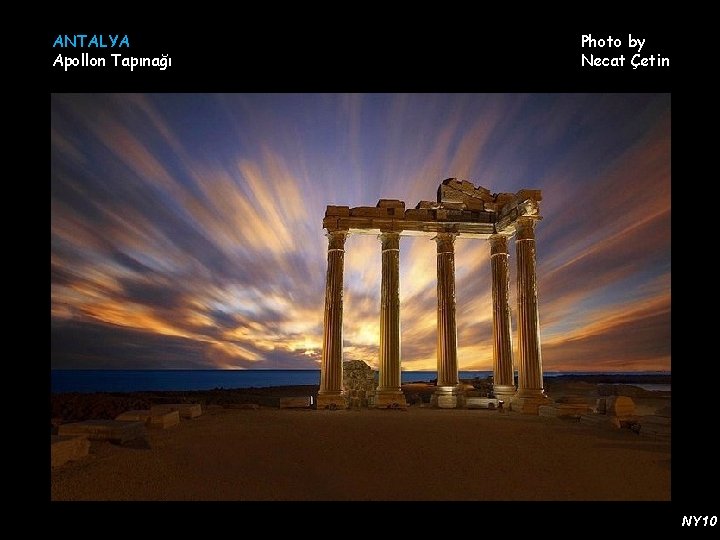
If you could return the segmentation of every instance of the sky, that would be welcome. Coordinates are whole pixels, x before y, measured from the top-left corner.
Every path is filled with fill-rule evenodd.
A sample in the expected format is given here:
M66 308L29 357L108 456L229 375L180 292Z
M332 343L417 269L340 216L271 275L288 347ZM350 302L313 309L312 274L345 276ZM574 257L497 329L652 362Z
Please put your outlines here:
M541 220L536 227L538 292L544 371L609 371L670 370L670 94L280 94L276 95L152 94L55 94L51 96L51 368L62 369L317 369L320 365L327 249L322 222L326 205L374 206L379 198L402 199L410 209L422 200L435 200L438 184L450 177L468 180L495 193L542 189ZM401 357L403 370L436 370L436 247L431 238L400 238ZM459 238L456 242L458 361L460 370L492 370L492 314L488 241ZM352 234L345 244L344 358L378 364L381 252L378 238ZM516 342L515 252L510 244L512 331Z

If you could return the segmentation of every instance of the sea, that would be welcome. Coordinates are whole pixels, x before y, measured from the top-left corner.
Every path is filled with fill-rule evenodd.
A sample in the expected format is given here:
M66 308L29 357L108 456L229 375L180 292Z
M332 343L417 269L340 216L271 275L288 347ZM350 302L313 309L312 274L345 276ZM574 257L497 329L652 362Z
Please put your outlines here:
M51 370L51 393L76 392L86 393L101 392L170 391L224 389L300 385L318 385L320 381L320 370ZM436 379L436 371L401 371L401 383L429 381ZM627 375L627 373L567 372L545 372L544 377L567 375ZM460 371L458 376L462 379L484 378L492 375L492 371ZM670 384L636 384L650 391L670 391ZM669 372L634 372L638 375L669 375Z

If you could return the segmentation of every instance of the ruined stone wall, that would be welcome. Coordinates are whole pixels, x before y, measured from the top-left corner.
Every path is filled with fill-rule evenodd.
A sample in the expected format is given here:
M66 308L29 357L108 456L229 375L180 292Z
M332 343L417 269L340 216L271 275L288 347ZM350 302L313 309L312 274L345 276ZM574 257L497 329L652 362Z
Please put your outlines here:
M363 361L359 360L343 361L343 387L349 408L368 407L372 404L375 390L377 386L376 373L370 366Z

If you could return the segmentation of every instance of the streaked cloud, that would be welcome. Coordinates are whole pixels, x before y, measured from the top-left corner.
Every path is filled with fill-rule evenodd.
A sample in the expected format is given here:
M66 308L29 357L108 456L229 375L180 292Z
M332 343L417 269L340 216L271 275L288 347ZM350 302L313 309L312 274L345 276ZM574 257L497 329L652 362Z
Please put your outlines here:
M420 200L434 200L438 182L449 176L468 178L496 192L530 187L543 189L542 222L537 226L540 310L545 370L670 369L670 99L668 95L216 95L58 94L51 100L51 330L53 367L94 368L309 368L318 366L322 339L326 243L321 225L325 204L372 205L380 198L400 198L411 207ZM429 237L401 239L402 363L406 369L435 369L436 295L435 243ZM458 239L456 246L459 364L464 369L492 369L492 333L489 255L487 242ZM344 350L347 358L359 358L376 365L379 336L380 242L371 236L351 236L346 244ZM510 297L515 330L515 286Z

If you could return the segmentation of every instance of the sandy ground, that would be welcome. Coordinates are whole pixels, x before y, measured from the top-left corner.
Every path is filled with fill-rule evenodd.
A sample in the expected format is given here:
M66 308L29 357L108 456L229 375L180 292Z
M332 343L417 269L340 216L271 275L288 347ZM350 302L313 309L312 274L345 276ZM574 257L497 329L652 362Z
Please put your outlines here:
M365 410L316 411L263 408L256 410L211 408L203 416L163 431L149 430L146 443L123 447L104 442L92 442L90 457L71 463L51 472L51 496L53 500L670 500L670 442L643 437L625 429L616 431L566 420L486 410L442 410L411 406L407 411Z

